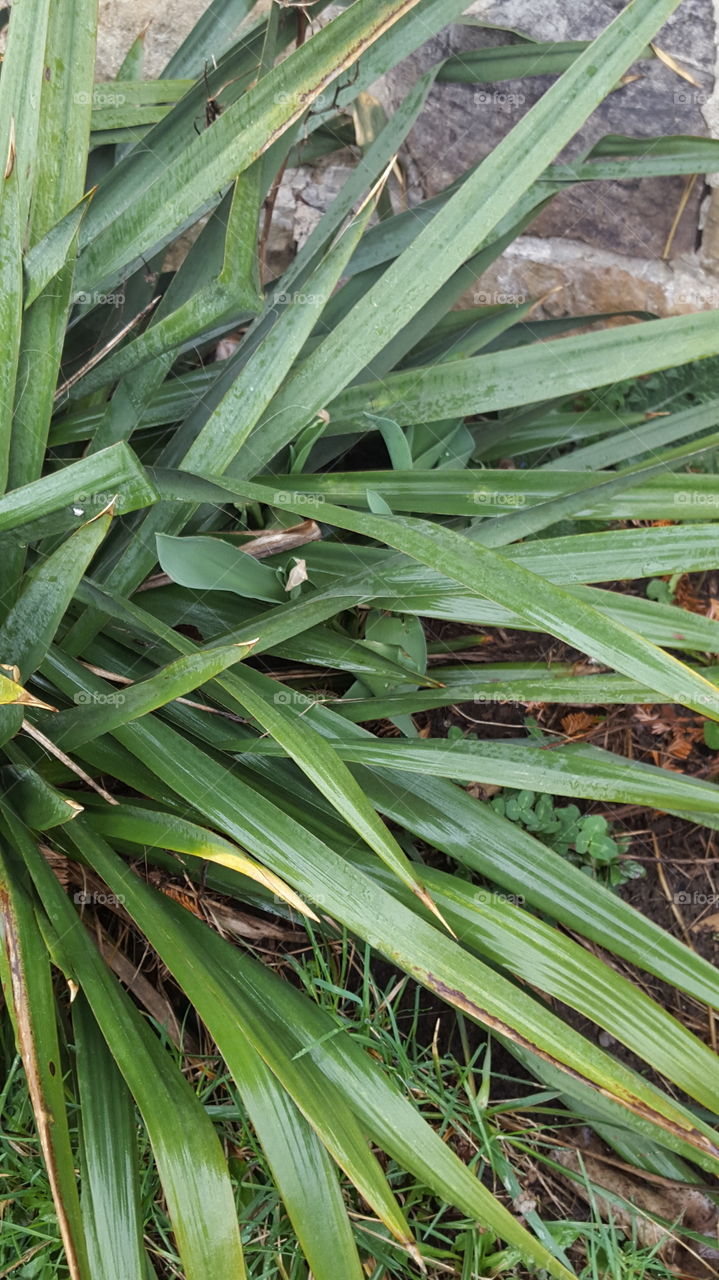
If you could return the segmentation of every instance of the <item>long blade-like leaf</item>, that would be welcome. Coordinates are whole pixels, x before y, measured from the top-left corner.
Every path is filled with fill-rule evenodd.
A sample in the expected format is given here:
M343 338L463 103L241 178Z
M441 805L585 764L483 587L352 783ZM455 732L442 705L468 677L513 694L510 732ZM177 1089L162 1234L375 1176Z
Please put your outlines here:
M124 994L85 931L82 922L26 831L6 808L2 820L13 846L20 852L40 894L53 929L48 939L56 962L84 991L110 1050L140 1110L153 1147L181 1257L189 1280L205 1280L208 1275L230 1275L245 1279L245 1271L231 1186L220 1144L210 1122L183 1076L175 1067L129 998Z

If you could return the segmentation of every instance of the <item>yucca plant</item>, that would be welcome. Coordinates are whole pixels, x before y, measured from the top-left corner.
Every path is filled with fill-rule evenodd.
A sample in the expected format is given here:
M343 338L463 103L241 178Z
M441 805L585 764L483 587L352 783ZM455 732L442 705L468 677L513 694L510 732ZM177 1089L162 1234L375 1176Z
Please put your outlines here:
M582 745L419 738L411 714L460 702L677 703L719 721L719 687L705 657L719 652L719 623L667 604L590 585L717 567L717 476L686 472L686 460L716 448L716 399L656 419L576 408L577 393L719 353L719 325L713 313L637 323L543 342L562 326L525 323L531 304L452 310L464 290L567 183L717 170L719 143L696 138L606 139L572 164L553 163L566 143L652 40L679 0L633 0L594 43L533 52L558 79L493 153L447 192L410 211L391 213L384 180L435 79L490 81L524 73L527 50L521 43L433 68L389 120L378 120L362 96L377 77L462 13L466 0L357 0L322 25L324 6L214 0L157 82L141 80L140 41L115 82L92 90L95 0L14 0L0 83L0 391L3 795L0 804L4 987L73 1278L144 1280L152 1271L139 1208L136 1114L148 1136L187 1280L244 1276L243 1230L226 1158L210 1118L125 983L103 925L109 907L157 955L206 1027L231 1073L315 1280L358 1280L364 1274L343 1189L351 1185L415 1267L424 1264L379 1152L552 1277L570 1274L568 1261L536 1215L523 1226L443 1140L361 1044L290 982L162 891L163 875L180 873L266 916L310 919L330 935L335 922L504 1043L626 1155L686 1181L719 1170L717 1061L698 1038L578 940L583 938L716 1008L719 982L711 965L461 785L471 781L650 806L717 828L719 791L714 785ZM261 272L274 191L283 168L360 138L354 172L284 274L270 281ZM427 666L420 617L549 633L598 666L578 675L570 663ZM665 1091L572 1029L540 993L582 1012L670 1082ZM203 228L177 271L162 270L166 247L202 217ZM348 450L361 465L367 440L386 470L338 469ZM414 838L459 868L456 876L420 860ZM554 526L568 517L606 530L560 536ZM67 1110L79 1098L80 1151L74 1150ZM300 688L276 674L283 659L305 674ZM492 468L499 456L538 462L523 471ZM217 339L230 334L232 354L213 362ZM396 736L377 736L364 726L390 719ZM671 516L672 527L614 527Z

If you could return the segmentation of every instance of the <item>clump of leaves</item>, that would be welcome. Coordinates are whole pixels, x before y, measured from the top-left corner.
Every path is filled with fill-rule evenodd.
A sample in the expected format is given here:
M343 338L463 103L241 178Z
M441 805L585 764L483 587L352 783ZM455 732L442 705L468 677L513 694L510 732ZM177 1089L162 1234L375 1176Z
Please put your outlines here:
M719 819L715 785L581 745L422 738L412 732L414 712L489 697L593 706L674 701L719 722L718 674L695 656L719 653L718 623L671 605L595 588L608 577L632 580L717 567L717 491L713 475L686 475L687 458L715 448L716 405L708 402L631 431L639 467L611 470L626 457L626 427L546 410L546 403L718 353L719 329L710 312L528 343L524 307L453 313L453 303L551 197L572 182L717 170L719 145L708 139L602 139L580 162L554 163L576 130L646 51L678 0L634 0L590 46L530 47L559 78L488 158L419 210L392 212L387 175L435 80L485 82L527 66L522 44L431 68L388 121L365 97L376 77L462 13L464 0L357 0L322 25L324 7L214 0L157 83L139 80L141 40L114 83L92 89L96 0L15 0L0 81L0 564L0 898L4 1008L25 1066L72 1280L147 1280L137 1121L151 1149L185 1280L248 1275L233 1171L209 1112L143 1010L156 1014L158 992L122 946L138 938L218 1046L315 1280L361 1280L366 1270L336 1170L349 1177L373 1221L410 1267L424 1264L408 1210L376 1154L379 1150L516 1258L566 1280L569 1260L539 1221L520 1222L387 1076L372 1053L268 963L261 939L306 921L331 934L336 924L452 1006L503 1036L539 1077L554 1069L566 1088L613 1107L613 1141L647 1138L683 1169L719 1170L717 1135L704 1117L719 1111L716 1061L704 1043L634 985L572 939L580 935L716 1008L716 970L537 837L453 784L454 779L584 799L651 805L713 828ZM594 674L508 663L424 671L416 617L549 634L594 659ZM289 267L274 279L265 247L283 169L351 142L358 163ZM604 1028L672 1083L663 1091L582 1035L533 994L542 991ZM490 465L503 412L500 458L573 441L569 458L521 471ZM488 893L416 856L421 846L498 888ZM202 230L177 268L164 252L193 223ZM600 522L603 532L550 536L563 519ZM363 472L365 440L386 451L391 467ZM333 702L306 694L318 669ZM672 529L636 526L664 519L668 502L677 518ZM67 1115L70 1095L80 1098L77 1134ZM393 737L365 727L387 720Z

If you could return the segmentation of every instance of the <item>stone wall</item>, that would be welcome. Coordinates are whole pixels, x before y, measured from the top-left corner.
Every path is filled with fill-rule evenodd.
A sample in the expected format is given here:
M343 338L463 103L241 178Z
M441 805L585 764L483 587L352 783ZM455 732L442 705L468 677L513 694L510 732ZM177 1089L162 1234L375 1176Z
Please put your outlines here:
M544 311L556 315L638 308L668 315L719 305L719 208L703 176L694 181L686 198L687 179L680 177L585 184L560 193L477 286L484 296L538 297L553 289ZM655 40L697 83L692 85L659 59L640 61L578 133L565 154L571 157L610 132L648 138L665 133L709 135L712 122L719 137L719 108L714 92L716 52L714 6L719 12L719 0L685 0ZM483 87L437 84L407 144L414 197L434 194L465 169L487 155L552 82L545 76ZM467 14L545 41L593 38L625 5L619 0L476 0ZM441 57L505 42L513 37L477 26L456 25L408 59L377 92L390 111L419 73ZM672 236L675 219L684 201L685 206Z
M198 17L207 6L205 0L164 0L161 4L156 0L99 0L99 24L96 75L98 80L106 80L115 76L128 50L138 35L145 31L145 69L148 77L159 74L181 42L193 27Z
M477 286L485 296L539 297L552 290L544 311L556 315L639 308L667 315L719 305L719 196L701 176L687 195L685 178L648 179L626 183L591 183L560 194ZM714 92L716 55L715 14L719 0L684 0L656 41L697 83L684 79L658 59L639 62L580 131L566 153L573 154L610 132L647 138L662 133L719 133L719 96ZM439 191L468 166L482 159L552 82L546 77L528 77L518 82L482 87L441 83L432 90L426 109L408 139L404 159L412 202ZM158 73L204 6L188 0L101 0L98 77L114 75L133 39L146 24L147 74ZM511 28L541 40L587 39L597 34L624 6L624 0L474 0L466 17ZM350 155L286 175L277 205L272 259L278 267L306 236L342 180ZM390 112L425 68L450 54L517 38L476 25L456 24L407 60L373 90ZM683 201L685 206L672 236L672 228Z

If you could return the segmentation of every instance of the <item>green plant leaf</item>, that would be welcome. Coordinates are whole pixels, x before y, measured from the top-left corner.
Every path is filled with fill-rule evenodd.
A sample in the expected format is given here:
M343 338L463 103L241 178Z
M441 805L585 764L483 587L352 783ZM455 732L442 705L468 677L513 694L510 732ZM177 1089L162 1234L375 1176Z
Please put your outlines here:
M76 286L85 291L117 276L151 246L158 248L194 216L206 208L208 192L217 191L255 161L278 135L301 117L322 90L338 78L379 37L414 7L418 0L357 0L352 8L341 14L295 51L215 120L212 129L188 142L169 173L156 176L152 188L138 197L131 210L117 210L113 222L104 227L85 220Z
M2 820L14 848L20 853L34 881L52 926L46 937L56 964L84 991L103 1036L130 1091L136 1101L151 1140L180 1254L189 1280L205 1280L208 1274L245 1276L238 1225L229 1177L220 1144L208 1118L185 1080L109 970L87 934L80 919L30 837L6 808Z
M719 690L690 668L646 641L642 636L600 614L573 595L558 589L488 548L473 546L456 531L423 521L358 513L326 503L322 511L326 522L376 538L466 586L474 593L514 609L519 615L589 654L592 658L651 686L668 701L680 702L719 720ZM289 502L277 500L288 495L274 493L274 504L302 515L308 510L308 500L296 493ZM238 486L224 485L227 492L262 501L263 487L246 481Z
M147 1261L143 1245L143 1226L140 1203L139 1169L135 1116L130 1096L84 996L81 992L72 1003L72 1017L75 1045L75 1059L82 1132L82 1207L94 1280L115 1280L120 1275L130 1280L146 1280Z
M41 663L88 565L108 531L112 517L111 510L92 519L70 536L55 552L40 561L26 577L19 598L0 627L0 659L5 666L17 666L21 679L28 679Z
M712 783L683 776L676 772L632 761L610 752L584 744L537 744L528 739L516 742L479 741L461 738L449 741L416 740L397 742L390 740L332 741L333 748L342 759L365 765L384 767L464 781L541 791L549 794L607 800L676 811L686 810L696 814L719 815L719 789ZM262 740L249 744L247 749L264 754L281 754L283 749L277 737L274 741Z
M229 591L244 597L271 602L281 602L287 594L276 572L236 547L218 538L202 537L173 537L158 533L157 538L158 559L162 570L179 585L203 591Z
M276 1029L276 1017L258 1019L254 1008L243 1007L234 983L227 978L235 972L233 949L215 945L222 941L201 927L198 932L190 925L195 962L205 973L204 981L214 997L203 1002L207 1017L217 1026L219 1011L213 1010L213 1001L223 1003L231 1008L221 1031L225 1039L236 1018L240 1017L246 1034L269 1066L279 1076L290 1093L308 1096L320 1092L316 1075L303 1055L288 1053L288 1038L297 1032L291 1023ZM124 886L131 901L131 910L141 918L162 947L165 956L184 983L192 981L191 969L183 960L188 944L182 940L185 927L172 929L171 922L185 926L182 917L167 900L153 903L149 893L140 883L128 883L127 871L116 861L111 861L110 851L81 831L79 839L85 852L109 883ZM452 1182L464 1184L460 1194L467 1197L467 1183L471 1188L470 1197L474 1205L482 1204L481 1217L507 1234L508 1239L517 1240L523 1253L542 1262L554 1275L565 1276L565 1270L514 1221L473 1178L458 1179L452 1167ZM352 1093L346 1094L327 1078L320 1089L328 1104L322 1110L331 1124L333 1106L339 1109L358 1101ZM430 1132L418 1116L411 1120L412 1109L408 1105L403 1109L410 1129L423 1133L421 1148L437 1146L429 1138ZM359 1075L369 1076L369 1094L382 1088L363 1055L359 1053L359 1060L367 1064ZM306 1017L300 1014L300 1027L312 1026L309 1010ZM384 1096L396 1104L396 1094L385 1086ZM344 1158L341 1151L333 1153L341 1164ZM443 1166L454 1166L454 1161L442 1159ZM208 948L212 959L202 960ZM400 1220L394 1229L403 1230ZM405 1243L410 1242L404 1229ZM322 1036L319 1045L328 1038Z
M5 999L13 1015L18 1050L22 1056L28 1088L37 1120L40 1143L52 1191L61 1236L69 1265L78 1280L90 1280L90 1271L75 1176L75 1159L70 1137L63 1077L64 1066L58 1038L50 963L35 915L37 904L30 895L28 884L21 883L17 863L0 842L0 917L2 922L3 954L0 963Z

